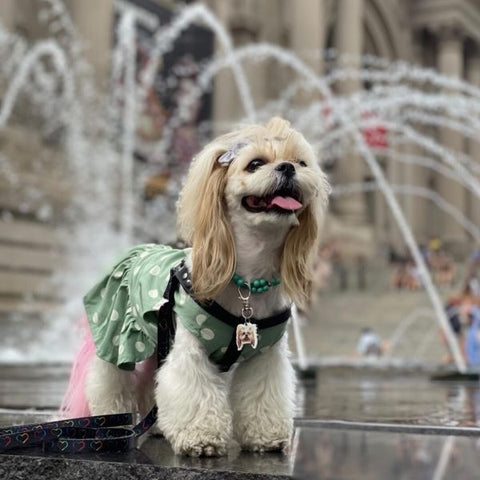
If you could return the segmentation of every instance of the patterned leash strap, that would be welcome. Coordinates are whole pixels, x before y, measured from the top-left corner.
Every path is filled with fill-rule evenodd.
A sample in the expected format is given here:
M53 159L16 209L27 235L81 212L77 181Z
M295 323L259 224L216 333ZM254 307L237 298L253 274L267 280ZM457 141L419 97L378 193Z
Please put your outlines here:
M157 409L155 406L140 423L133 427L133 418L131 413L85 417L51 422L40 424L33 424L0 428L0 452L15 449L41 446L44 451L67 453L100 452L123 452L135 447L135 439L142 435L155 423L157 415Z

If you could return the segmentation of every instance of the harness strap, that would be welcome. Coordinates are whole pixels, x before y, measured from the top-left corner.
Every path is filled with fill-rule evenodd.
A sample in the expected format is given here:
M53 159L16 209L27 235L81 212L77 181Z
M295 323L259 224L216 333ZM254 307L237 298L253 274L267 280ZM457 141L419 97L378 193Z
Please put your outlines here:
M220 305L213 301L201 304L196 300L192 290L192 283L190 273L183 260L174 270L174 278L199 306L208 313L229 326L233 327L233 335L223 357L216 362L220 371L227 372L238 359L242 353L237 349L235 332L237 326L245 321L242 317L235 316L226 310ZM275 315L259 320L252 318L249 321L256 324L258 329L260 330L279 325L288 321L291 316L291 309L288 308ZM171 315L173 316L174 299L173 298Z
M158 315L157 338L157 364L159 369L162 366L169 352L175 336L176 326L175 316L173 312L175 304L175 294L179 287L180 283L176 275L182 263L180 265L171 269L169 281L165 290L163 297L165 301L159 310Z

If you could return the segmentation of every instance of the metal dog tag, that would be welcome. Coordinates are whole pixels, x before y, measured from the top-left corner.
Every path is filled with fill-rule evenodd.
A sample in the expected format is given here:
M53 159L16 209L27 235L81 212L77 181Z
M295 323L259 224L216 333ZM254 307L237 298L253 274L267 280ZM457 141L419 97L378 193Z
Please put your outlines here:
M251 345L251 347L255 349L258 344L257 325L249 322L237 325L236 332L236 342L238 351L242 350L244 345Z

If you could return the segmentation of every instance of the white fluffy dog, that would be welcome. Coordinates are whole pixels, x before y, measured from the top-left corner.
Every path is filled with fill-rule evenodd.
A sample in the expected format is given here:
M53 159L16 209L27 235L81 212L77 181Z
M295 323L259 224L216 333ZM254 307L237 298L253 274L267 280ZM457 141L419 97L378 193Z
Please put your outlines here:
M190 323L175 309L177 326L173 345L163 366L154 373L155 381L148 382L145 391L139 392L131 373L97 356L90 367L86 383L86 395L92 414L100 414L139 410L143 413L155 403L158 407L157 425L177 453L195 456L225 455L230 441L234 438L245 450L266 451L283 449L289 443L293 428L295 377L290 361L286 335L283 329L278 340L262 348L262 320L288 310L292 302L304 305L310 293L312 258L317 252L319 231L329 192L329 186L311 147L300 133L292 129L287 121L275 117L266 125L251 125L222 136L208 144L192 162L178 205L178 223L180 236L191 248L185 250L185 266L191 276L191 294L198 305L216 304L249 327L258 325L258 338L252 339L249 328L244 343L233 340L234 347L251 353L224 373L210 357L205 345L217 333L212 329L201 328L199 335L194 334ZM133 304L124 315L136 314L131 323L140 331L142 318L137 310L143 307ZM109 279L121 277L122 285L131 296L134 281L122 271ZM116 310L110 310L104 329L111 328L112 322L123 321ZM148 351L149 347L148 339L134 343L138 351ZM270 288L252 294L255 279ZM100 324L98 316L87 308L91 325ZM196 320L200 326L206 318L198 314ZM148 271L154 276L160 267L155 266ZM158 297L155 289L147 292L152 297ZM158 310L165 302L165 298L152 310ZM184 302L185 290L181 291L180 303ZM140 262L131 275L143 268ZM115 352L120 359L124 349ZM149 246L147 251L156 252L155 247ZM111 341L119 344L118 336ZM99 340L93 331L95 343Z

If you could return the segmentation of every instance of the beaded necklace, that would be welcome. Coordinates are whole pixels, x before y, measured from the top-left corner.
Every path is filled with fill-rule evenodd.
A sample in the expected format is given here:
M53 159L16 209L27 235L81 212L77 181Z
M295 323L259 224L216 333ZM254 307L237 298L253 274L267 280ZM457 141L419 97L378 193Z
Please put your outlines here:
M270 288L280 285L281 281L280 279L273 279L269 281L263 278L256 279L249 283L245 280L239 275L235 273L233 277L234 283L239 287L243 287L248 288L254 294L260 294L269 291Z

